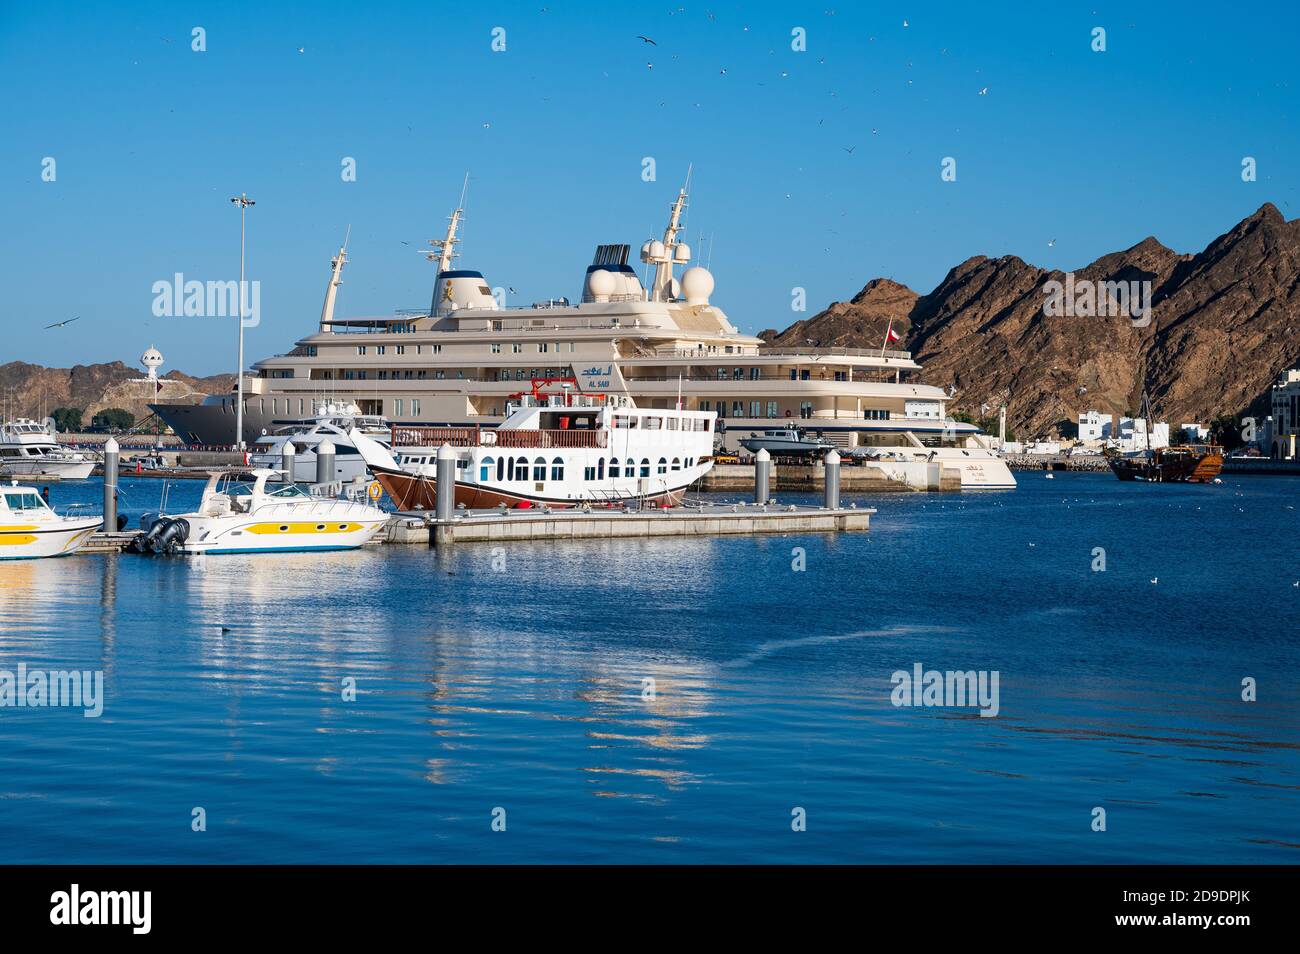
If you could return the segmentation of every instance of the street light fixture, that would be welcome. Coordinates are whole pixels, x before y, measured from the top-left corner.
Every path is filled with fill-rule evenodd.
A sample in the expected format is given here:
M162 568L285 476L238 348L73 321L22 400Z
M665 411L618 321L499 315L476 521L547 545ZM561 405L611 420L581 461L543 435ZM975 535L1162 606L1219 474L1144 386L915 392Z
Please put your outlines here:
M244 347L245 260L246 238L246 212L249 207L255 205L255 201L247 197L245 192L238 197L232 197L230 201L240 207L241 217L241 266L238 293L239 301L237 385L236 448L242 451L245 446L243 435L244 392L243 383Z

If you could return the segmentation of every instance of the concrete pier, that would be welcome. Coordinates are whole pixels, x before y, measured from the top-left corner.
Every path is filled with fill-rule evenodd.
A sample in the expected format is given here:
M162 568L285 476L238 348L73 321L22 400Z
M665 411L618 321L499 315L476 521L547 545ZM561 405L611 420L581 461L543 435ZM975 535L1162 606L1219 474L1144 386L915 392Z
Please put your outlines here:
M417 511L393 514L386 527L367 546L391 544L442 546L460 543L669 536L686 536L868 531L874 508L761 505L738 503L664 509L622 510L618 509L510 510L458 510L448 519L439 519L434 513ZM121 553L138 531L132 531L94 534L79 553Z
M868 531L874 508L842 508L831 510L812 507L744 505L738 504L656 510L558 510L548 513L536 510L459 511L449 522L426 516L437 545L467 542L493 542L664 536L680 536L857 531Z

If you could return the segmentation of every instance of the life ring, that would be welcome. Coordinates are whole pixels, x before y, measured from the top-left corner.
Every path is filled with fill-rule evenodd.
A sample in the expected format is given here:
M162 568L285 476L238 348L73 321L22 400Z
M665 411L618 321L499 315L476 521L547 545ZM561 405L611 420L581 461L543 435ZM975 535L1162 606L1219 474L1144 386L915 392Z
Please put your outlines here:
M368 488L368 496L373 501L378 501L383 493L383 489L381 485L378 481L372 481Z

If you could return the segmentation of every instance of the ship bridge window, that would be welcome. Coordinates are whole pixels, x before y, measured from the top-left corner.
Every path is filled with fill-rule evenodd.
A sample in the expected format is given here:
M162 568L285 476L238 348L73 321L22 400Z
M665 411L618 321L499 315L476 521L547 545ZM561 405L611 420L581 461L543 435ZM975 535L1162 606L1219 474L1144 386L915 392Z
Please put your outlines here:
M496 477L499 482L505 479L505 474L506 458L497 459L496 466Z
M551 469L551 480L556 481L562 481L564 478L564 460L560 457L555 457L552 462Z
M672 430L674 431L679 430L680 424L679 419L675 417L668 417L665 421L666 430Z
M533 467L533 481L538 482L543 482L546 478L546 462L544 458L540 457L535 459Z
M598 459L597 466L597 479L602 481L605 477L605 459L602 457Z
M642 459L640 467L640 476L647 479L650 475L650 467L651 467L649 459Z
M660 458L657 467L657 472L660 476L666 474L668 469L668 463L666 458Z
M624 473L625 477L631 478L636 476L636 465L634 459L627 459Z
M529 465L526 457L521 457L516 459L515 466L515 479L519 481L528 481Z
M609 472L609 476L612 478L616 478L621 476L620 471L620 460L616 457L610 459Z
M681 462L679 458L674 458L671 463L671 471L681 471Z
M661 429L662 425L662 418L655 416L648 416L644 418L644 426L646 429L655 430Z
M483 458L480 464L480 482L486 482L491 478L495 463L495 459L489 456Z

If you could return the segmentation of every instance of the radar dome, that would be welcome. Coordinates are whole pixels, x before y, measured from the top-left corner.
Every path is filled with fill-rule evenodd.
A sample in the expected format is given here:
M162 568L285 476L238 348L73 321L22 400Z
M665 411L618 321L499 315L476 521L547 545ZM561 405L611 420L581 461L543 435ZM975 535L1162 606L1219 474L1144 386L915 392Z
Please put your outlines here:
M675 248L674 253L674 260L678 263L684 263L690 260L691 252L689 245L680 242Z
M681 277L681 286L682 292L688 304L697 305L708 304L708 300L714 289L714 278L708 270L699 266L695 266L686 270Z
M590 272L588 276L588 291L591 297L597 301L608 301L611 295L615 293L618 282L614 274L604 269L597 269Z

